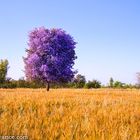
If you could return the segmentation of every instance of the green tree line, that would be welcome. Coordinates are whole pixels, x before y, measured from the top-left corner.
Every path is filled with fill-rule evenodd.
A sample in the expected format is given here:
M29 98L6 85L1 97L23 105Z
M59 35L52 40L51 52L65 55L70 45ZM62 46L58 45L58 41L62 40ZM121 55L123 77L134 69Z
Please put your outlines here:
M110 78L109 83L107 86L103 86L100 81L96 80L88 81L87 82L85 76L80 74L77 74L72 80L72 81L68 83L58 84L52 83L51 86L53 88L88 88L86 89L95 88L137 88L140 86L136 85L135 85L123 83L119 81L114 81L113 78ZM7 77L7 73L10 67L9 68L9 63L7 59L3 59L5 60L0 60L0 88L45 88L46 86L45 84L40 82L41 81L28 81L23 77L17 80L12 79Z

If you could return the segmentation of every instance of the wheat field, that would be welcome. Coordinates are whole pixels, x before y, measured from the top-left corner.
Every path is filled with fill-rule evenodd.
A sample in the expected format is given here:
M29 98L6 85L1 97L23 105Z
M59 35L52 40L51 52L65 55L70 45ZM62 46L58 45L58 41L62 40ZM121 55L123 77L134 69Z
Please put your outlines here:
M0 136L7 135L26 135L31 140L140 140L140 90L132 90L99 89L98 90L92 89L91 90L85 89L52 89L48 92L44 89L0 89Z

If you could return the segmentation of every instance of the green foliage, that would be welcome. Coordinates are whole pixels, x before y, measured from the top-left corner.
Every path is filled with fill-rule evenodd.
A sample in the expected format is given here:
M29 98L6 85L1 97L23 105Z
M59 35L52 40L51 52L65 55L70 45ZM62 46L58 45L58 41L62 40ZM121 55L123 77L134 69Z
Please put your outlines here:
M8 64L9 64L7 59L3 60L1 58L0 63L0 83L4 83L6 80L7 73L8 71L8 67L9 69Z
M136 88L136 86L131 84L125 84L124 83L123 88L127 89L130 88L128 89Z
M73 86L76 88L83 88L86 82L86 80L85 76L84 76L80 74L78 74L74 79Z
M114 81L112 77L111 77L109 81L109 87L112 88L121 88L125 89L128 88L133 89L131 88L136 88L136 86L135 85L123 83L119 81Z
M94 81L89 81L85 84L85 88L89 88L87 89L94 88L101 88L101 82L100 82L97 80L92 80Z
M111 87L111 89L114 85L114 81L112 77L111 76L109 83L109 87Z
M46 88L46 85L40 81L35 80L33 81L28 81L23 78L25 77L23 77L18 80L14 80L11 78L7 78L7 73L9 66L8 60L0 60L0 88ZM86 84L86 79L84 75L78 74L71 82L65 83L51 83L51 87L54 88L89 88L87 89L94 88L101 88L101 84L102 83L96 80L90 81L89 80ZM130 84L126 84L119 81L114 81L113 78L110 78L108 86L102 86L104 88L108 87L115 88L124 88L122 89L129 88L140 88L140 73L137 73L138 84L134 85Z
M119 81L115 81L114 83L114 87L117 88L122 88L126 85L125 84Z

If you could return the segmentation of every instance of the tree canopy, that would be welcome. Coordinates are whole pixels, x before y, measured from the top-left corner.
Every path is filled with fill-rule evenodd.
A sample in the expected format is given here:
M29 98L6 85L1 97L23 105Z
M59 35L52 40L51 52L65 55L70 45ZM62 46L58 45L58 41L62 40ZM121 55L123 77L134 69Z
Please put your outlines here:
M7 59L3 60L1 58L0 63L0 83L4 83L6 80L6 78L8 70L8 64L9 64Z
M49 83L53 83L68 82L74 77L75 71L73 70L74 60L77 58L75 52L75 47L76 43L72 37L63 30L61 29L47 29L43 27L39 28L37 28L30 32L29 37L28 48L26 51L28 56L24 58L25 66L25 74L28 80L38 80L49 85Z

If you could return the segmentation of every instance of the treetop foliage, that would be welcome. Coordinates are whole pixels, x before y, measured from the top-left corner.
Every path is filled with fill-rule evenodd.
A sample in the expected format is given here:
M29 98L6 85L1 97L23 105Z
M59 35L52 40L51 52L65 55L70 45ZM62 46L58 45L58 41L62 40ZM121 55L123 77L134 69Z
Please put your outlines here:
M1 58L0 63L0 83L4 83L6 80L6 78L8 70L9 66L8 68L9 63L7 59L2 60Z
M47 29L43 27L39 28L37 28L30 32L29 37L29 43L28 41L29 48L25 51L27 51L27 56L24 60L25 64L25 73L28 80L34 80L36 79L41 81L45 83L52 82L58 83L72 81L70 80L74 77L75 71L73 70L74 60L77 58L75 52L75 47L76 43L72 37L63 30L61 29Z

